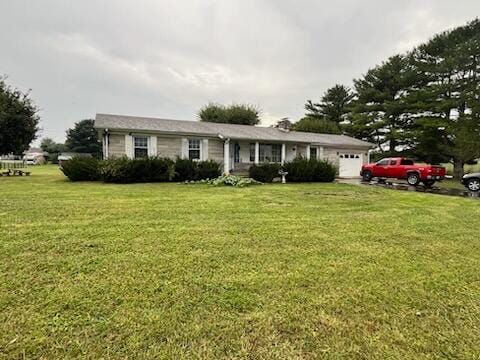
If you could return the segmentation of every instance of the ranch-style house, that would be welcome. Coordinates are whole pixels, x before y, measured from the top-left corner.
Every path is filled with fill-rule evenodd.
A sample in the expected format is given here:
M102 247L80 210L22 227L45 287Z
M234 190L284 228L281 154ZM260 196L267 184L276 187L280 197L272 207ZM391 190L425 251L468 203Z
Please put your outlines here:
M132 159L147 156L160 156L174 159L178 157L196 160L213 160L222 164L225 174L237 171L245 171L250 165L265 162L283 163L299 156L308 158L327 159L338 166L340 177L359 177L362 164L368 161L368 151L372 148L373 144L343 135L335 135L292 131L282 128L214 123L195 121L169 120L165 119L105 114L96 114L95 127L101 135L104 158L126 156Z

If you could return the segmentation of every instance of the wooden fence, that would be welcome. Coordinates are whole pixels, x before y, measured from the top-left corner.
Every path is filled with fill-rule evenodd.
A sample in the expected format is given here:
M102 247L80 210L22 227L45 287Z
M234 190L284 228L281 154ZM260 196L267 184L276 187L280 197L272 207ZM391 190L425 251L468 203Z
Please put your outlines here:
M26 163L22 160L0 160L0 169L21 169L26 168L28 167Z

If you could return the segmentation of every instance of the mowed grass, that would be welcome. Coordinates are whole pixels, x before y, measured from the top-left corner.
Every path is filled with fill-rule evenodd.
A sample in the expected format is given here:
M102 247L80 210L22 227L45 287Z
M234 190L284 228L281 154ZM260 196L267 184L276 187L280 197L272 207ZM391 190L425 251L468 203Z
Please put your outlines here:
M97 183L69 183L55 167L37 167L29 178L0 178L0 358L86 359L219 358L280 359L307 358L401 359L480 358L480 202L476 200L340 184L303 184L267 185L240 189L199 185L159 184L116 185Z

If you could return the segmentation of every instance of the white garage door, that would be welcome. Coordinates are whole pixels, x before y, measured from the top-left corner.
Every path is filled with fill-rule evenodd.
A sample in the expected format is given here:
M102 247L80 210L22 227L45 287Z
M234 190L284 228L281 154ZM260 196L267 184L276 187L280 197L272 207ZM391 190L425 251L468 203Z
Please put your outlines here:
M348 153L343 153L339 155L339 177L359 177L363 161L362 160L362 154Z

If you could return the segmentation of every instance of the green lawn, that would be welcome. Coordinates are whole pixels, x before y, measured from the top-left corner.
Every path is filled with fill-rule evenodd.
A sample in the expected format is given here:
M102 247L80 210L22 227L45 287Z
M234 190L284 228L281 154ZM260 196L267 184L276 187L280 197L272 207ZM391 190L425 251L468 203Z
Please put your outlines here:
M55 167L37 167L30 177L0 179L0 358L84 359L221 358L348 358L371 359L480 358L480 238L479 234L480 202L470 199L389 190L373 187L338 184L268 185L245 188L210 187L205 185L154 184L116 185L97 183L69 183Z

